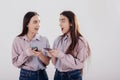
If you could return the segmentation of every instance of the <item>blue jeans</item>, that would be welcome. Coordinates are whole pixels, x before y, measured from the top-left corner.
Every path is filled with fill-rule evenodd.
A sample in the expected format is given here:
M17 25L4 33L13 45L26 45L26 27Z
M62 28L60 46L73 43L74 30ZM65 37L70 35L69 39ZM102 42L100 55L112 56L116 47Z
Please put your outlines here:
M46 71L44 70L32 71L24 69L21 69L20 74L19 80L48 80L48 77Z
M82 77L81 70L78 70L77 68L77 70L65 72L61 72L57 70L55 72L54 80L82 80Z

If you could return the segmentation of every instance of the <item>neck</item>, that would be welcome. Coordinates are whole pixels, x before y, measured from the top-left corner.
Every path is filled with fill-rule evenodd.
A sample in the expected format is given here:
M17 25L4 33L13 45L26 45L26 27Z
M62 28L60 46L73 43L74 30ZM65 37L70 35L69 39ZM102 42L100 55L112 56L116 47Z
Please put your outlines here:
M27 36L30 41L31 41L35 35L36 34L30 33L28 31Z
M69 37L70 37L70 33L69 31L66 35Z

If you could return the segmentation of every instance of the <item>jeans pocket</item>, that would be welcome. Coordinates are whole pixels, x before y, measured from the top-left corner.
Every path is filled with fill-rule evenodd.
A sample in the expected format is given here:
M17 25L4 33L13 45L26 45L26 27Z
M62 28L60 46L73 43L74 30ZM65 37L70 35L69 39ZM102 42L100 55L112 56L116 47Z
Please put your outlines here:
M76 70L76 71L71 72L69 76L70 76L71 80L82 80L81 71L80 70Z
M62 73L59 73L56 69L54 76L54 80L61 80L62 76Z
M28 74L20 74L19 80L28 80L29 78Z
M20 74L19 80L28 80L30 76L31 75L27 72L22 70L21 69Z
M43 71L42 75L43 73L43 80L48 80L48 77L46 71Z

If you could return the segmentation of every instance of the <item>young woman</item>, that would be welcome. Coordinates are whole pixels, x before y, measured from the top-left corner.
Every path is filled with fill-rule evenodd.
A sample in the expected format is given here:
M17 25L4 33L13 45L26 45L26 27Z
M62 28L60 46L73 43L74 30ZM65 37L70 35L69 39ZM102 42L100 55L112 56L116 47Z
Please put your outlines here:
M63 11L60 15L60 20L59 18L61 30L63 34L63 35L60 36L54 41L53 50L48 51L50 58L51 56L52 61L56 68L55 77L54 75L54 80L82 80L82 72L84 65L85 60L90 56L90 50L87 42L84 38L79 31L79 26L77 22L75 14L71 11Z
M46 38L42 36L37 34L40 26L40 21L39 14L35 12L27 12L24 17L23 22L23 29L21 33L14 39L12 47L12 61L13 65L21 69L20 71L20 75L19 80L48 80L48 77L45 70L47 65L49 64L49 60L50 60L48 56L47 55L46 50L45 52L44 48L48 48L50 47L47 38Z

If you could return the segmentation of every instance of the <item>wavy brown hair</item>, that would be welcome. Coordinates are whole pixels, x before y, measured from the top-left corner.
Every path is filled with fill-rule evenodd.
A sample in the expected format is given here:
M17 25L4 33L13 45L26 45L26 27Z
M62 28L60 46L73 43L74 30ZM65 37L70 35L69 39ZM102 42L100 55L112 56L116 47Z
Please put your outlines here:
M71 39L71 43L66 52L66 54L70 54L75 57L73 51L75 47L76 45L77 47L78 41L80 38L81 37L83 37L79 31L79 27L76 16L72 11L64 11L61 13L59 14L65 16L68 18L70 24L71 22L72 26L70 26L70 30L69 30L72 41ZM90 50L89 45L86 46L88 50L88 57L90 54ZM67 34L66 33L61 36L63 37Z

